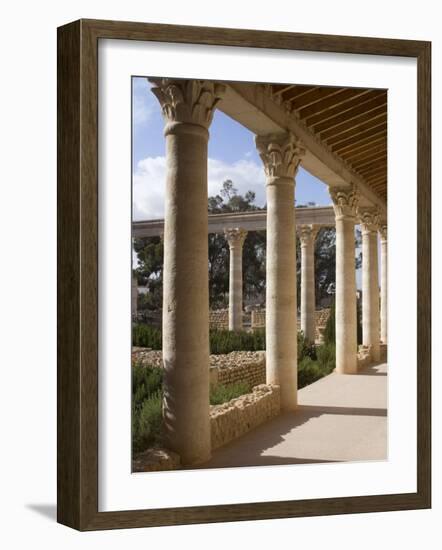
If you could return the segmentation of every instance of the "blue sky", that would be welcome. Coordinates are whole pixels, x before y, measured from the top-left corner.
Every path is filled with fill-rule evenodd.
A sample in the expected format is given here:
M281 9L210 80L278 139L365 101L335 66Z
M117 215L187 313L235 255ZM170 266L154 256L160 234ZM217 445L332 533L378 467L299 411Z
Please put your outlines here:
M163 135L164 124L158 101L150 90L150 85L145 77L134 77L133 82L133 162L134 184L134 220L159 218L163 218L165 162L165 141ZM256 193L256 204L262 207L265 203L265 184L263 166L255 147L253 134L231 118L216 110L210 129L208 176L209 196L218 193L225 179L231 179L241 195L251 189ZM331 201L325 184L300 167L296 179L296 202L301 205L312 201L318 205L330 205Z
M164 217L164 192L166 167L165 158L165 140L163 134L164 123L158 101L150 90L150 85L145 77L133 77L133 220L156 219ZM257 206L265 205L265 180L263 166L255 147L253 134L231 118L216 110L210 129L208 169L208 196L218 193L225 179L232 180L239 193L243 194L250 190L255 192ZM327 186L300 167L296 177L296 203L301 204L312 202L319 206L332 205ZM357 287L361 287L361 269L356 271Z

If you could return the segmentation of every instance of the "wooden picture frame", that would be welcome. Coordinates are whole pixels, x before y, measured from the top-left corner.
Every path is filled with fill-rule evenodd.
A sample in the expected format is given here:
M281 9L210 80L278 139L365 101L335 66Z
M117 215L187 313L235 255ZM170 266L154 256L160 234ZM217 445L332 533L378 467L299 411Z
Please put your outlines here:
M80 530L90 530L262 519L429 508L431 504L431 383L430 360L431 338L430 200L431 138L431 46L429 42L386 39L198 27L96 20L80 20L58 28L58 351L58 522ZM103 38L290 50L411 57L417 59L418 81L417 205L418 225L417 267L418 271L417 368L417 493L412 493L223 505L107 512L98 512L98 221L98 163L98 41Z

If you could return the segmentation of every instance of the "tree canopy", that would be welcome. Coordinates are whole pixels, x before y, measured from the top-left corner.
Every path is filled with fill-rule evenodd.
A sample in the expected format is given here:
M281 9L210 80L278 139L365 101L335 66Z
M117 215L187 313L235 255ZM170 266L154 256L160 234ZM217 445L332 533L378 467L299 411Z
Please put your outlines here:
M146 293L140 296L139 309L157 310L162 308L162 289L163 245L159 236L134 239L134 249L137 255L138 265L135 271L139 285L146 287ZM248 232L243 249L243 293L245 301L265 304L265 287L266 235L265 231ZM226 307L228 303L229 277L229 247L224 234L208 234L208 243L209 299L211 309ZM315 263L316 297L317 303L329 295L331 286L335 281L335 228L322 228L317 235L315 245ZM232 181L227 179L222 185L219 194L208 198L208 212L215 214L220 213L263 210L255 204L255 192L249 191L243 195L239 194ZM300 257L298 240L297 244L298 298L300 295ZM360 254L356 261L356 268L360 265L361 259ZM357 234L356 245L360 239L360 234Z

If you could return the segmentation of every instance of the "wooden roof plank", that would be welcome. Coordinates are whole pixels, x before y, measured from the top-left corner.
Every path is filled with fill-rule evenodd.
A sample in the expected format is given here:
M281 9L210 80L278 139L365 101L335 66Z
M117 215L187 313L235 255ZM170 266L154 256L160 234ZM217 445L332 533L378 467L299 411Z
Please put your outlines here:
M346 102L365 95L372 91L368 89L350 89L344 88L335 95L324 99L314 104L307 107L305 106L298 109L299 118L304 119L314 114L318 114L325 111L330 108L334 108L345 104Z
M322 117L318 116L316 123L310 124L306 121L314 119L311 117L305 121L314 132L322 132L329 129L354 119L364 114L367 114L381 107L387 110L387 98L386 93L382 95L378 95L366 101L357 101L354 107L348 108L339 108L339 110L335 115L330 117L327 112L322 113Z
M358 126L349 130L336 134L337 135L332 134L328 139L324 140L327 144L332 146L345 140L353 137L357 137L362 134L374 128L381 127L387 128L387 117L385 113L381 115L376 117L358 125Z

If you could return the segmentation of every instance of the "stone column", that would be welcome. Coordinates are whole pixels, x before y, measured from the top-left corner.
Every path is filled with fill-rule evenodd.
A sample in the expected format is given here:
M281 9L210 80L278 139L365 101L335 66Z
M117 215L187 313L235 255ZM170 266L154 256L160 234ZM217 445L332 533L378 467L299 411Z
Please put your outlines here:
M387 300L388 274L388 241L387 226L384 222L379 228L381 249L381 302L380 325L381 325L380 332L381 343L387 344L388 339L387 330L387 322L388 316L387 309L388 305Z
M315 238L319 229L313 225L301 225L300 230L301 260L301 329L305 337L310 343L314 343L315 339L315 258L314 252L315 248Z
M359 208L358 212L362 233L362 317L363 345L368 347L373 361L379 361L380 357L379 296L378 253L378 246L377 237L379 216L376 208Z
M229 330L236 331L242 330L243 326L243 280L242 261L243 245L248 232L240 228L230 228L225 230L225 235L229 245L230 253L229 276Z
M280 385L281 397L281 407L285 410L294 410L297 405L297 316L296 293L296 238L294 198L295 182L294 178L304 151L297 140L288 134L257 136L256 141L257 148L263 162L266 176L267 221L266 284L266 375L267 383Z
M208 275L207 151L210 125L215 107L225 89L221 84L198 80L181 80L154 78L152 91L160 102L165 123L167 173L166 178L164 242L163 293L163 347L164 383L163 414L166 446L180 455L183 464L193 464L207 460L211 453L209 406L209 320Z
M336 326L336 371L341 374L351 374L357 372L357 315L356 292L355 245L355 234L354 234L358 196L354 186L330 188L330 193L334 207L336 223L336 279L335 302Z

